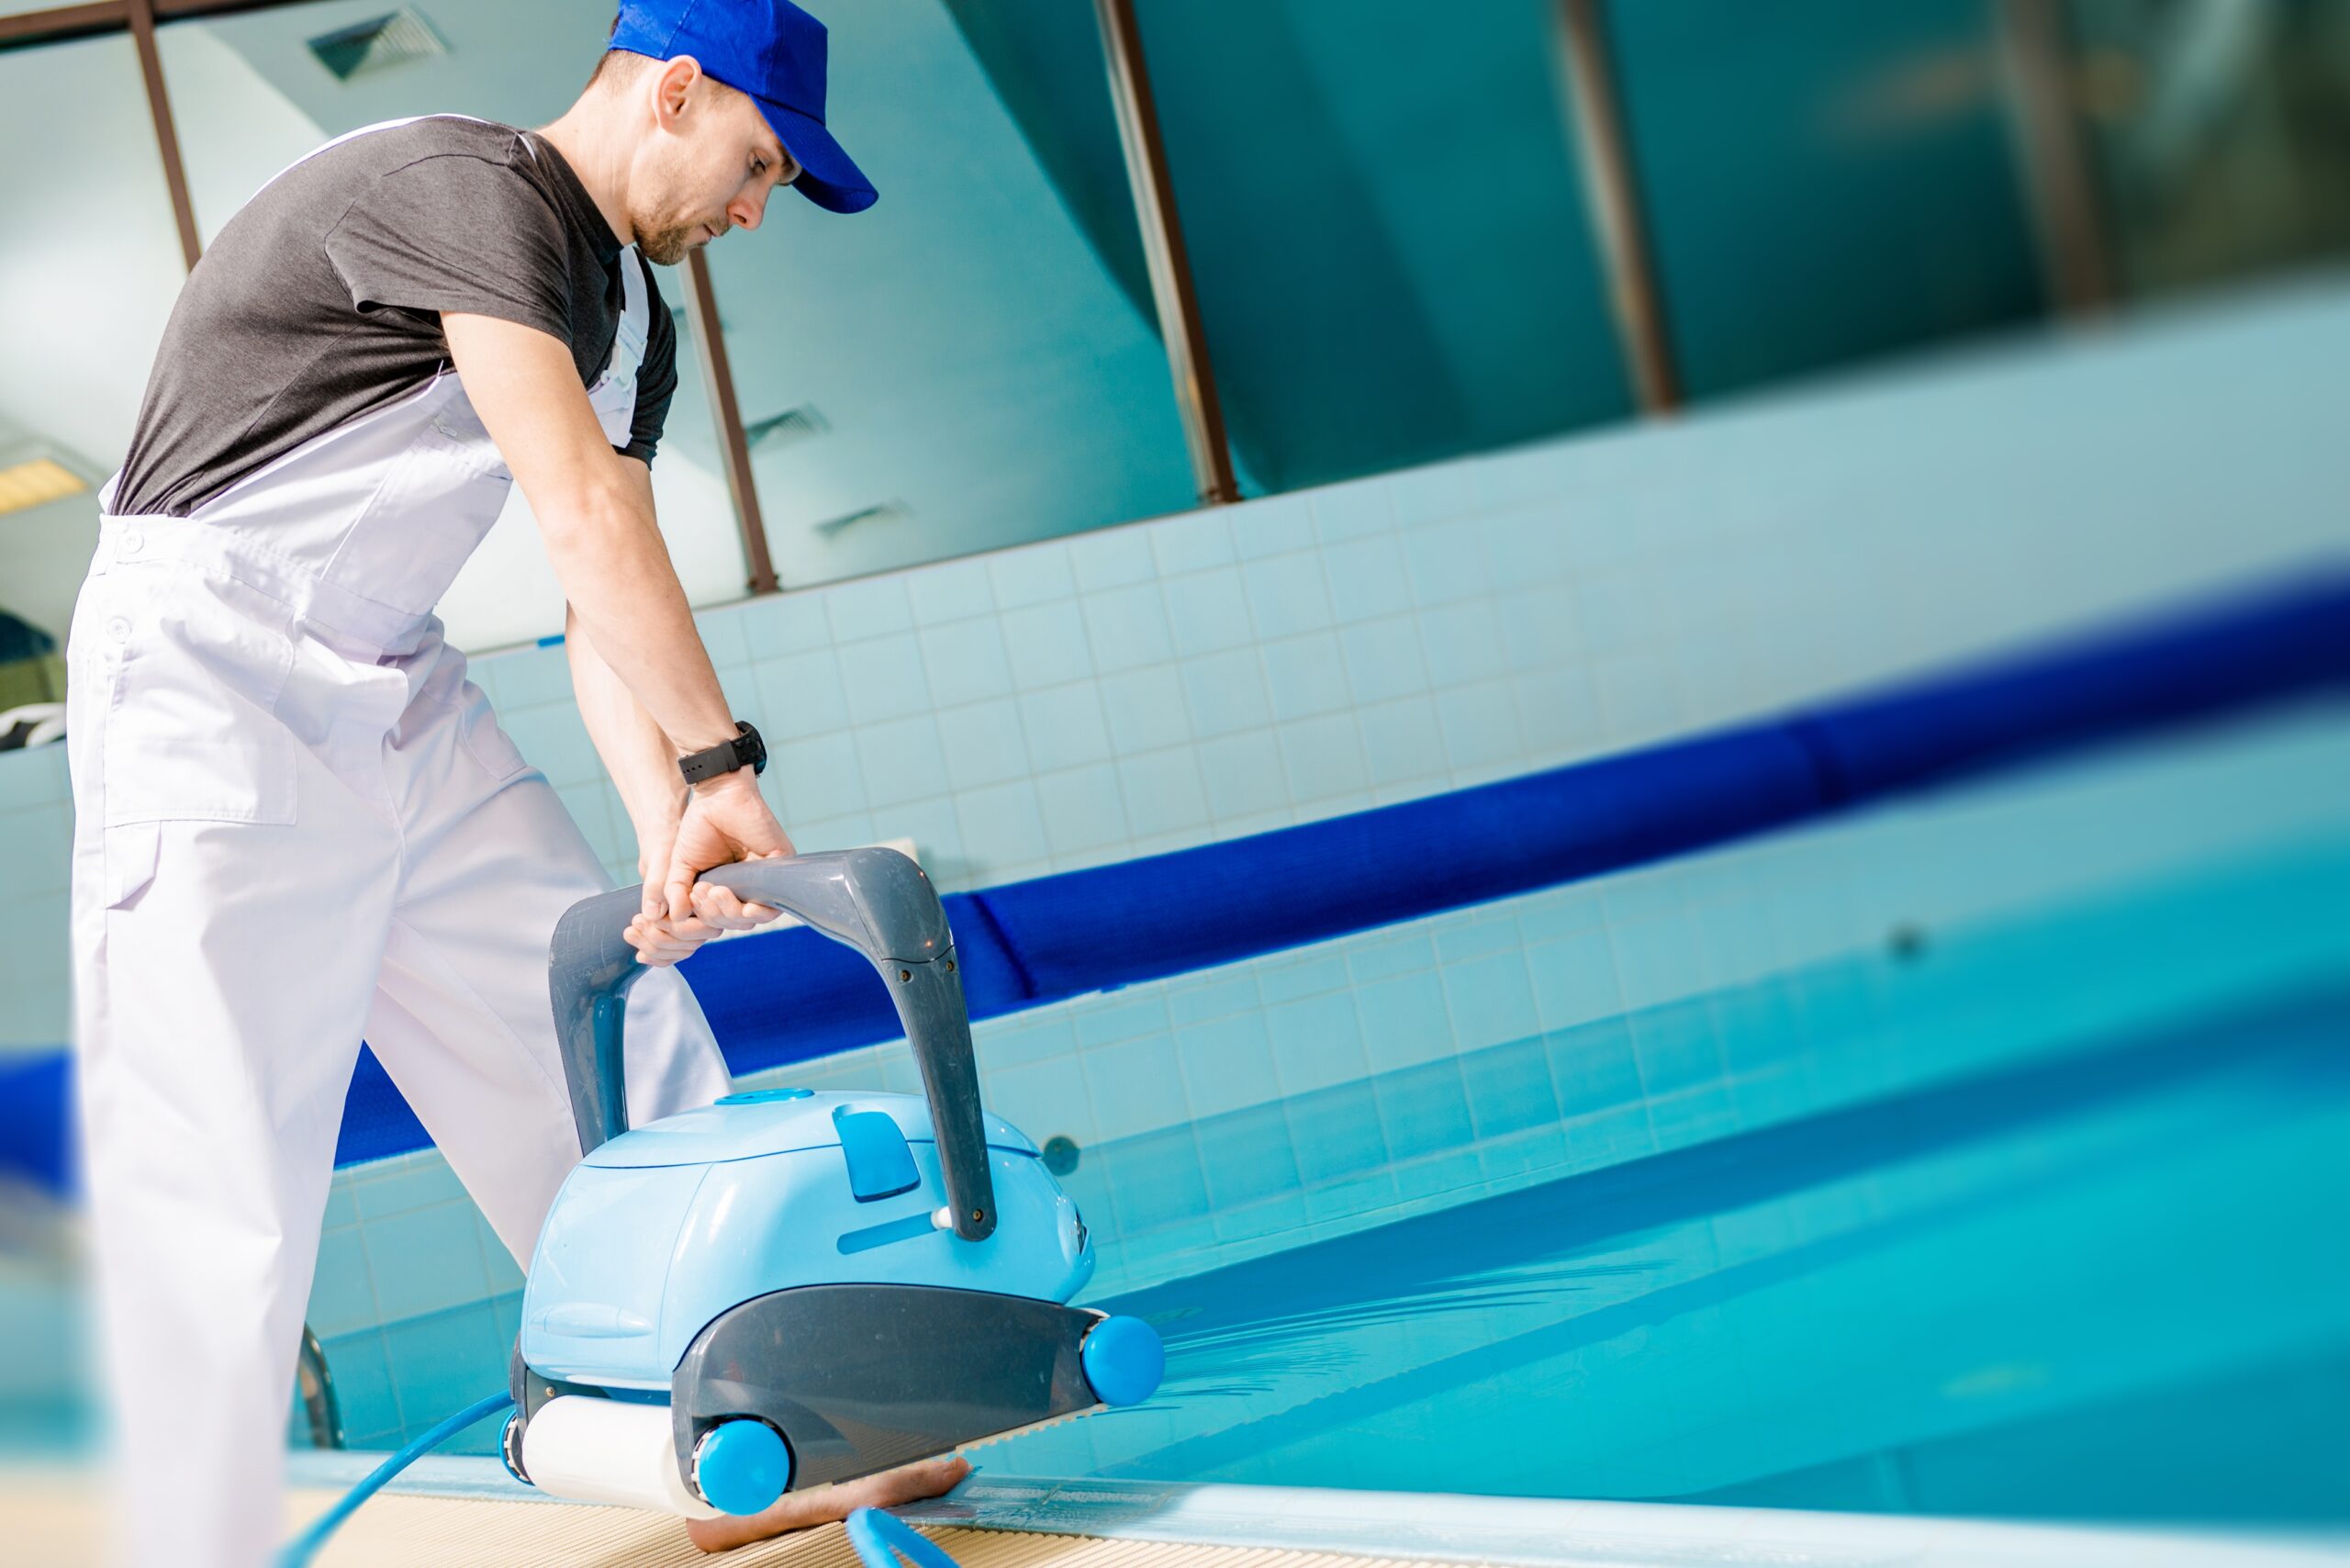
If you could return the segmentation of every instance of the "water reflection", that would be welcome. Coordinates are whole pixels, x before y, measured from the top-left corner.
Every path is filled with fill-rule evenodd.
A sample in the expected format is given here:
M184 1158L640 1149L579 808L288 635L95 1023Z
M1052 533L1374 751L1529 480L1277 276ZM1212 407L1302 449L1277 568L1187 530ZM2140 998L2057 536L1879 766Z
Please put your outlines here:
M2149 1519L2350 1521L2341 1430L2350 1409L2350 1244L2337 1222L2350 1195L2350 991L2333 987L2178 1028L1507 1193L1138 1291L1101 1305L1152 1318L1169 1340L1169 1379L1161 1400L990 1450L994 1472L1514 1494L1719 1500L1878 1509Z

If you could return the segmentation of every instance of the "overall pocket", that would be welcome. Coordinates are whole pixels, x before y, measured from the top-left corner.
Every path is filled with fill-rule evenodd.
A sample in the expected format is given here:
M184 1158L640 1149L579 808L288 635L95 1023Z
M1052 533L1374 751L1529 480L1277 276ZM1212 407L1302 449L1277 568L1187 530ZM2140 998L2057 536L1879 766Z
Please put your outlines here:
M468 678L470 663L464 652L447 644L436 619L425 649L400 661L402 667L413 671L418 661L430 661L401 721L402 731L412 737L429 729L435 734L453 734L460 749L497 784L528 771L530 765L500 725L486 690Z
M274 712L292 665L291 611L247 585L175 560L116 565L96 601L97 666L107 678L99 747L104 827L188 820L285 824L295 821L296 741Z
M323 575L328 582L376 604L418 616L430 614L473 552L496 523L510 494L512 480L485 432L476 440L466 433L465 412L445 408L418 427L404 451L393 459L377 488L352 519Z

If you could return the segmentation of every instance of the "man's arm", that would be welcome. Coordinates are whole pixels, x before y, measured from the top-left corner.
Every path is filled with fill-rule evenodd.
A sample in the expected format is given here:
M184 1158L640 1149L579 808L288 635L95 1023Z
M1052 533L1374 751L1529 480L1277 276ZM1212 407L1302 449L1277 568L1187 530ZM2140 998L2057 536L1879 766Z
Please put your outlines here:
M690 792L673 759L673 748L659 726L598 652L577 616L566 606L565 646L576 700L590 736L621 794L637 846L637 874L648 889L664 886ZM692 890L696 918L677 921L643 908L625 934L646 963L681 962L722 929L741 928L771 917L764 906L730 905L733 918L721 919L711 897L723 890L698 881Z
M736 736L731 714L657 528L648 469L611 448L581 385L569 349L550 334L497 318L452 311L442 325L468 398L530 501L568 603L566 630L580 639L570 658L582 713L638 827L641 850L648 855L672 781L682 790L677 758ZM685 921L694 911L693 879L701 870L739 858L792 851L747 770L735 770L685 794L664 868L647 868L645 915ZM741 903L723 901L730 923L752 924Z
M649 880L664 875L676 824L687 804L688 790L674 760L668 737L596 649L577 614L566 608L565 645L576 700L591 738L620 794L637 839L639 876Z
M576 606L566 604L565 645L575 695L591 737L615 783L633 823L675 821L685 806L688 790L668 735L600 653ZM640 460L623 455L618 461L631 486L640 493L648 514L653 509L649 470ZM640 868L647 877L658 876L666 865ZM640 824L640 851L647 848Z
M682 756L734 738L733 722L655 522L648 471L612 450L588 399L567 346L545 332L493 317L453 312L442 317L442 329L466 394L530 502L570 605L599 651Z

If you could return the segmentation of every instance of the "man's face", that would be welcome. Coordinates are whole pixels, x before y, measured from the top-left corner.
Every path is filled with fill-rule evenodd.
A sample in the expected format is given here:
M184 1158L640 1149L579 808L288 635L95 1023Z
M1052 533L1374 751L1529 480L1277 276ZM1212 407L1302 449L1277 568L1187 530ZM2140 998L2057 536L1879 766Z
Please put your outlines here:
M797 177L800 169L751 98L706 77L697 75L665 129L645 148L644 177L633 185L645 195L630 214L642 254L657 265L676 265L694 248L735 228L756 229L774 188Z

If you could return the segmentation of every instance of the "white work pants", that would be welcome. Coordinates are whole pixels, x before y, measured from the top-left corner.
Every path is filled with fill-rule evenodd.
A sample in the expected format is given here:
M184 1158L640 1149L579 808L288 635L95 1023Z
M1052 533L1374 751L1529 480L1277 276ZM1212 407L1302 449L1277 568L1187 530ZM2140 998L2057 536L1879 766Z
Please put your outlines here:
M510 1251L526 1260L558 1186L579 1156L546 992L547 943L563 911L611 883L544 778L523 762L432 621L399 638L399 651L331 624L331 593L307 603L308 577L240 529L165 518L106 519L69 645L69 744L76 811L72 919L84 1164L94 1226L98 1318L112 1394L122 1541L131 1561L193 1568L257 1568L280 1537L284 1429L343 1100L364 1035ZM628 996L631 1116L648 1120L725 1093L727 1076L702 1014L677 974L649 974Z

